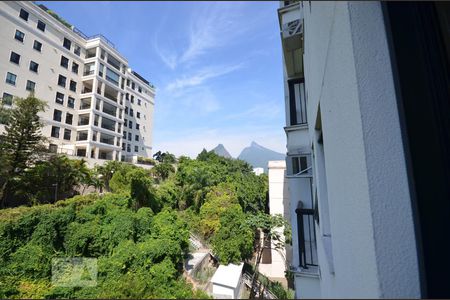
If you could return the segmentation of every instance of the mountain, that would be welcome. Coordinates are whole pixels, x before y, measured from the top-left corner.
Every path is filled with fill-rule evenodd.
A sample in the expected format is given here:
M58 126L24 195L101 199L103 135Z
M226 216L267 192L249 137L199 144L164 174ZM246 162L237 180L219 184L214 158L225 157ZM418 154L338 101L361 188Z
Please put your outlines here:
M223 145L224 144L219 144L213 149L211 150L215 153L220 156L227 158L232 158L232 157Z
M285 154L279 153L264 147L260 145L253 141L250 146L243 149L238 158L247 162L255 168L260 167L264 168L265 172L267 172L268 166L268 161L273 160L285 160Z

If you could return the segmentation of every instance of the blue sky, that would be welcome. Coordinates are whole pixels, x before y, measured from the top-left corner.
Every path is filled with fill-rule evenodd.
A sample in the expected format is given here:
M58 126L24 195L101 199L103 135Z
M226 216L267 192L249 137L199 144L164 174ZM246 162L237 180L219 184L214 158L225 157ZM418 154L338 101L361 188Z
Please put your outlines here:
M277 16L278 2L47 2L41 2L88 35L101 33L114 43L120 52L128 58L129 66L154 84L157 89L155 103L153 139L154 152L161 150L195 157L204 147L209 150L222 142L234 157L253 141L279 152L285 153L283 82L281 49Z

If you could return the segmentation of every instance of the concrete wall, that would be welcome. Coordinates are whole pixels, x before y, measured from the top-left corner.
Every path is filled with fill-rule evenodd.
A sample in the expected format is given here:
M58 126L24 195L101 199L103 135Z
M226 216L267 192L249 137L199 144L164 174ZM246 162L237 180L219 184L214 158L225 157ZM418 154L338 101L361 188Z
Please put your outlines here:
M420 297L415 241L407 181L390 60L380 3L304 2L303 4L305 28L305 52L304 57L306 90L308 105L309 135L315 152L314 173L318 194L320 213L320 225L315 228L318 234L318 253L320 268L321 297L372 297ZM321 123L323 134L323 146L318 143L316 126Z

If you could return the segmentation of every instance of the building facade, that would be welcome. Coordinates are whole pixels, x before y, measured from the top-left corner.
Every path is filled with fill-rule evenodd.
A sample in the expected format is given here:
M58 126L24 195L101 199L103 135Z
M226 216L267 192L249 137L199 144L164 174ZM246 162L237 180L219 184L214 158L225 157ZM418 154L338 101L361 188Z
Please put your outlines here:
M278 11L283 55L285 94L287 150L287 169L293 233L293 258L291 267L295 280L296 298L393 298L448 297L450 276L446 270L450 265L448 242L441 239L449 232L450 162L449 87L450 36L448 30L450 11L448 4L428 3L332 2L281 1Z
M89 37L66 22L48 13L45 6L23 1L11 2L2 1L0 5L0 74L4 77L0 81L0 95L5 106L13 105L13 96L26 97L33 91L36 97L46 101L48 106L41 115L44 125L42 134L50 140L49 149L55 152L84 158L90 163L102 163L106 160L137 161L137 157L152 157L152 129L155 89L148 81L129 67L127 59L120 53L110 41L101 35Z

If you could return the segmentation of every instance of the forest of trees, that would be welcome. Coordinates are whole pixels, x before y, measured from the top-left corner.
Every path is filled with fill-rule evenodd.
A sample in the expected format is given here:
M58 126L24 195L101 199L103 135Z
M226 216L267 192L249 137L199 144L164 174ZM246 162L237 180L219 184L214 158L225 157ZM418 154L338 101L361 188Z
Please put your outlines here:
M94 169L89 169L83 160L74 160L62 155L47 153L42 146L44 139L38 134L42 125L34 116L45 107L31 95L26 99L17 99L18 105L11 112L6 133L0 136L1 191L0 230L0 298L209 298L204 292L195 290L182 276L183 262L189 250L189 234L194 233L204 240L222 264L235 263L251 259L258 247L255 238L258 230L268 224L267 217L268 178L265 174L258 176L253 173L250 165L243 161L225 158L204 150L194 159L158 152L155 158L156 164L150 171L124 162L110 161ZM51 260L57 257L94 257L98 259L98 278L96 287L56 287L51 284ZM77 194L89 187L98 191L82 196ZM32 132L33 142L27 141ZM287 225L278 219L278 225Z

